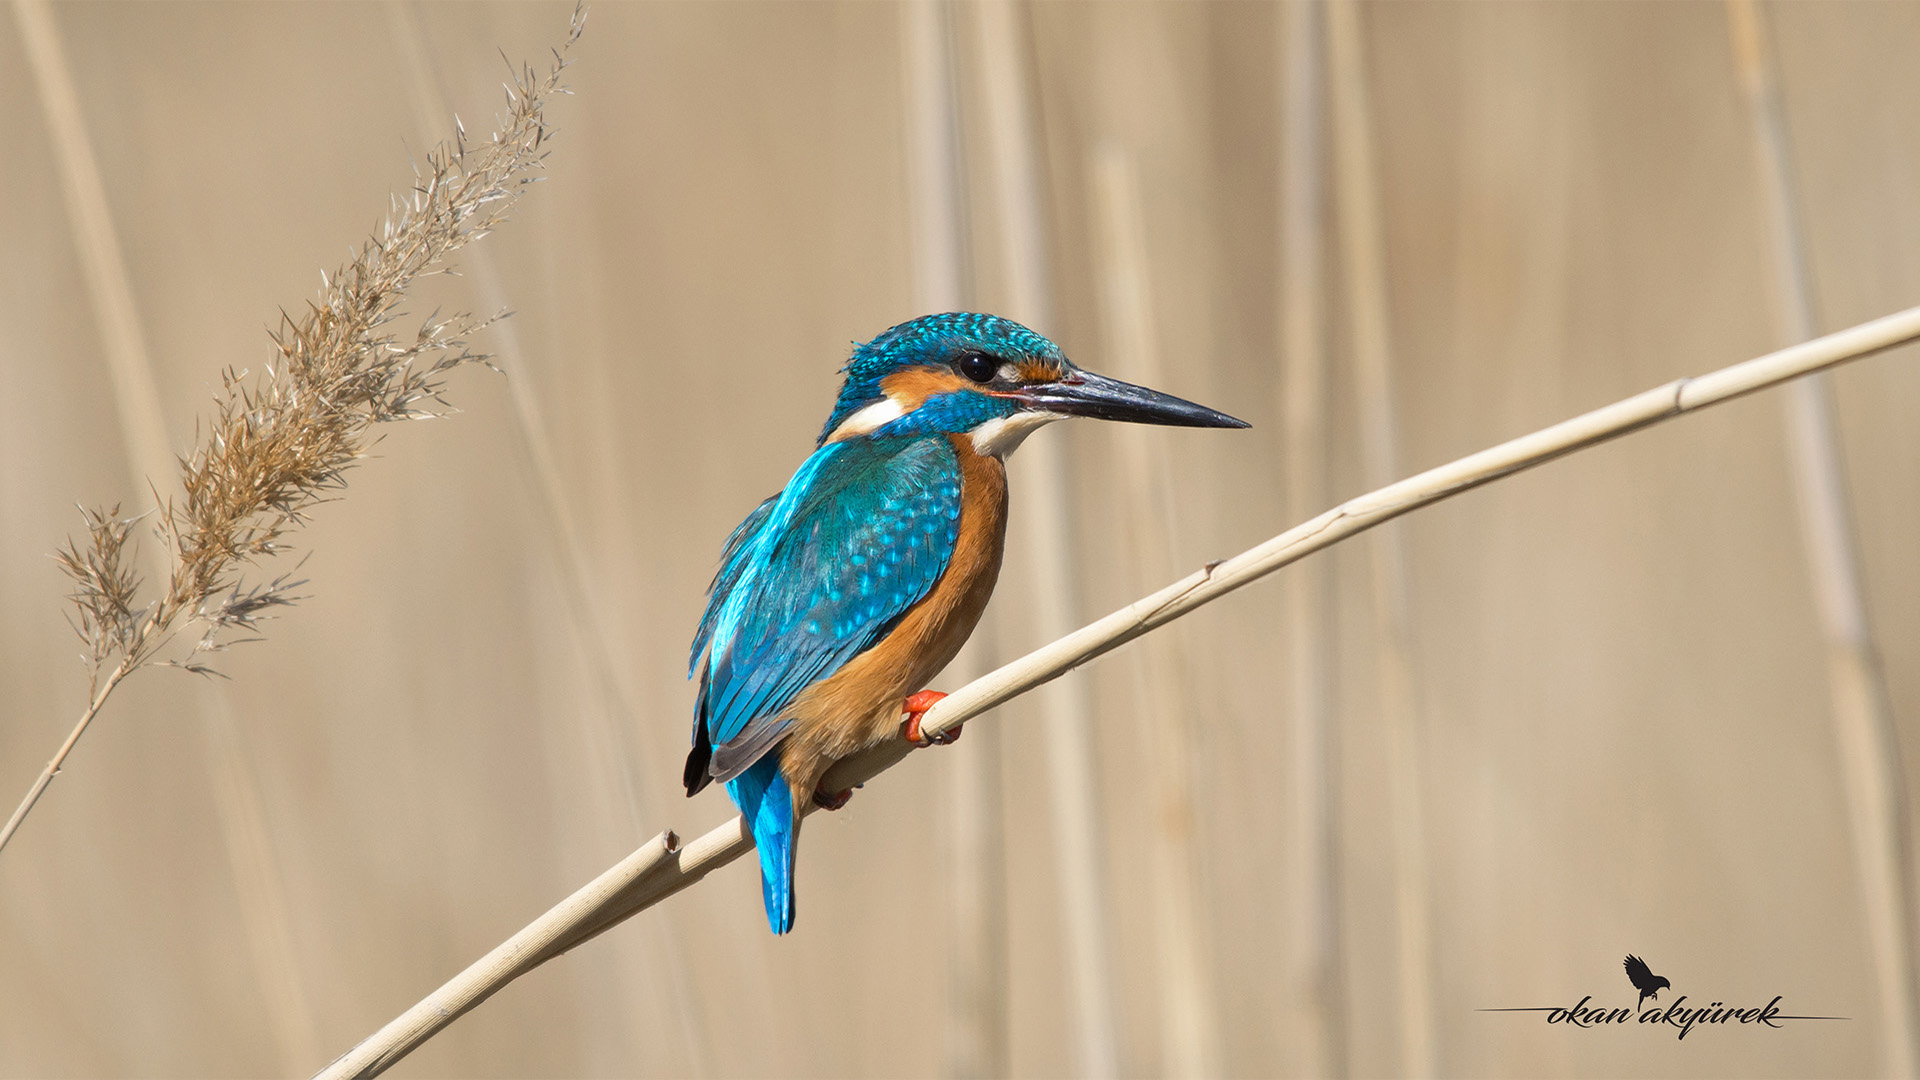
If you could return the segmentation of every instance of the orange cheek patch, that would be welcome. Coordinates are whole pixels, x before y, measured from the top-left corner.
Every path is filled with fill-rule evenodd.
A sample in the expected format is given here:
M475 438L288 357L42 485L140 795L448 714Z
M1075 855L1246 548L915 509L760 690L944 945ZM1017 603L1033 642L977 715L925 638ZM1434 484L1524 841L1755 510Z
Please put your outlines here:
M899 404L904 412L911 412L933 396L965 388L973 384L955 373L943 369L926 367L913 367L885 376L879 384L883 392Z
M1025 359L1018 362L1017 367L1022 383L1042 383L1054 381L1063 374L1064 369L1056 365L1041 360Z

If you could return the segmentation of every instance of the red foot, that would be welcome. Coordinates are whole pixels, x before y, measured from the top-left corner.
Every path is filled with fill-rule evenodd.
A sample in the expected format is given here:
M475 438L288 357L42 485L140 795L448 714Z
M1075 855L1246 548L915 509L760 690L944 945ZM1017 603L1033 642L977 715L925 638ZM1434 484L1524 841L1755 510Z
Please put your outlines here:
M947 745L957 741L961 733L959 729L931 737L923 736L921 730L922 715L947 696L945 693L931 690L923 690L906 699L903 706L905 717L901 730L903 738L918 746Z
M850 789L831 794L816 789L812 796L812 801L821 808L830 811L836 811L844 807L850 800L853 793Z

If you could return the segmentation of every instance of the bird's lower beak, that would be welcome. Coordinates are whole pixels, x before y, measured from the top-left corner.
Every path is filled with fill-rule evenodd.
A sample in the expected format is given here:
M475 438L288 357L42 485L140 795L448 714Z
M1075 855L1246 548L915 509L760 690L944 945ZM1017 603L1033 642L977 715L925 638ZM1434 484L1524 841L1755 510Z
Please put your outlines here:
M1177 426L1224 428L1248 428L1249 424L1239 419L1174 396L1083 370L1073 370L1058 381L1027 387L1016 395L1038 408L1062 414L1116 421Z

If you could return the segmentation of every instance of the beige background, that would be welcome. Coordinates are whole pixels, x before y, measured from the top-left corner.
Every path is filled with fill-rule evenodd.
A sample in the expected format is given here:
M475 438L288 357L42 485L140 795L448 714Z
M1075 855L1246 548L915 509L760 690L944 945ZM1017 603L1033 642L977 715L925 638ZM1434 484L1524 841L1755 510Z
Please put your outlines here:
M0 862L0 1073L22 1076L236 1076L313 1070L662 826L697 833L728 811L717 789L688 804L676 785L692 699L683 656L721 540L809 451L849 343L912 315L899 8L886 4L600 4L593 11L544 181L487 247L513 318L502 362L537 398L584 542L601 627L640 715L616 715L588 654L514 429L507 380L479 370L454 378L455 418L396 429L301 537L310 600L221 661L230 683L153 670L125 685ZM1647 432L1415 515L1407 523L1434 941L1436 1060L1446 1075L1864 1075L1880 1071L1878 1010L1776 397L1761 396ZM1422 468L1667 380L1755 355L1774 343L1751 137L1719 5L1382 4L1362 10L1379 128L1404 466ZM420 87L438 78L471 131L487 129L506 57L539 60L565 29L566 6L71 4L55 8L176 450L185 450L221 368L264 361L263 325L303 300L409 178L408 156L446 131L424 125ZM1173 565L1124 562L1114 432L1087 421L1038 435L1070 445L1084 618L1281 530L1275 289L1280 20L1265 4L1040 4L1032 10L1052 204L1058 341L1087 367L1103 367L1086 199L1088 153L1112 138L1138 161L1166 388L1252 420L1251 433L1154 432L1177 474L1181 534ZM406 1063L399 1075L925 1075L940 1072L946 983L943 756L923 754L808 828L797 933L768 936L751 870L742 864L502 993ZM1302 888L1289 874L1282 574L1082 672L1095 700L1124 1072L1161 1072L1132 665L1176 636L1189 655L1201 796L1195 825L1224 1070L1242 1076L1297 1072L1286 1034L1300 1013L1283 932ZM73 504L139 503L41 101L10 12L0 23L0 243L0 798L24 788L81 707L85 683L48 553L78 524ZM1830 329L1914 303L1920 288L1920 6L1827 4L1773 8L1823 324ZM1365 540L1321 557L1335 575L1347 1059L1358 1076L1399 1070L1390 843ZM1872 613L1910 753L1920 749L1920 512L1920 369L1907 351L1853 365L1836 378ZM1073 1069L1038 715L1018 704L985 722L1004 726L1011 1072L1044 1077ZM1628 999L1618 960L1632 950L1689 994L1855 1018L1770 1031L1571 1031L1484 1008ZM1004 659L1033 644L1029 564L1016 552L994 609L991 652ZM1334 492L1359 492L1351 385L1336 379ZM982 195L974 219L980 305L1001 303L994 221ZM418 304L489 305L479 275L438 284Z

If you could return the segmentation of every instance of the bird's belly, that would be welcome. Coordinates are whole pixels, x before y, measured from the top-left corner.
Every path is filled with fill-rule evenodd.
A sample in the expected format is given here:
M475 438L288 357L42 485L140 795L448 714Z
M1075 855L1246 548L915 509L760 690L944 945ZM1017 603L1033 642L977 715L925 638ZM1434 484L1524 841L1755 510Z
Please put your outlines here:
M961 521L954 551L947 568L928 595L907 611L888 635L827 678L802 690L788 710L795 723L781 750L782 769L800 799L810 796L820 777L833 762L898 735L903 698L919 690L954 658L981 618L1000 571L1006 523L1005 469L999 459L976 454L962 437L955 440L963 476Z

